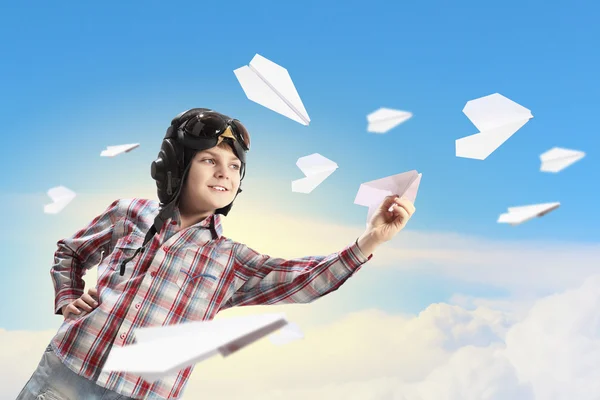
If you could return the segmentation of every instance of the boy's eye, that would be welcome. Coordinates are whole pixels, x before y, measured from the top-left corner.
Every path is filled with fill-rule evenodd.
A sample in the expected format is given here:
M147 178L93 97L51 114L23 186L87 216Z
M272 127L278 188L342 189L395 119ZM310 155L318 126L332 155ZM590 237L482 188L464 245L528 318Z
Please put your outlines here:
M208 161L214 163L214 159L205 159L201 161L205 162Z
M240 169L241 167L241 166L237 164L233 164L231 165L235 168L233 169Z

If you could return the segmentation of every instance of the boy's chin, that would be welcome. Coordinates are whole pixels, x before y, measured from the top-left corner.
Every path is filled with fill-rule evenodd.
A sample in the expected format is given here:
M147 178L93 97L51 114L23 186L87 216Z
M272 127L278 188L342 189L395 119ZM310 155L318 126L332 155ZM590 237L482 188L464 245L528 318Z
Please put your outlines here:
M221 204L222 203L214 203L210 206L213 208L213 212L216 212L216 210L223 208L227 206L232 202L230 200L229 202Z

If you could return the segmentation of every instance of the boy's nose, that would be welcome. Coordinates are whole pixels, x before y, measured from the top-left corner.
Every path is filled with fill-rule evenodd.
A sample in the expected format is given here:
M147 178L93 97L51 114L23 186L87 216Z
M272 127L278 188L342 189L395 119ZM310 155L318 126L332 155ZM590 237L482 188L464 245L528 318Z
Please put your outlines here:
M220 169L219 169L215 172L215 176L221 178L229 178L226 170Z

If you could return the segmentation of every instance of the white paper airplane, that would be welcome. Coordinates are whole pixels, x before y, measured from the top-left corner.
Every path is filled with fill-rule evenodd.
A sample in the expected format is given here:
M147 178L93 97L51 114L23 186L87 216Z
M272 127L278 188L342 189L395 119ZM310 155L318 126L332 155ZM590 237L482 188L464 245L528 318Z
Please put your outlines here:
M480 131L479 133L458 139L455 143L457 157L484 160L507 140L533 117L530 110L499 94L494 94L468 101L462 111Z
M500 215L497 221L499 223L507 223L514 226L525 222L537 217L543 216L556 209L560 206L560 202L554 202L552 203L546 203L507 208L509 212Z
M410 112L386 108L380 108L367 116L368 125L367 131L374 133L384 133L390 130L411 118L414 115Z
M282 345L304 338L304 335L302 331L299 326L292 322L288 322L288 324L282 328L277 332L269 336L270 341L274 344L278 345Z
M112 146L107 146L106 150L103 150L100 155L104 157L113 157L122 153L130 152L132 150L138 147L139 147L139 143L135 144L128 144Z
M60 186L51 188L47 191L47 195L51 198L53 202L44 206L44 213L49 214L57 214L62 210L76 197L76 193L67 188L63 186Z
M367 218L367 223L386 197L392 195L402 196L408 199L413 203L415 202L422 175L415 170L406 172L367 182L360 185L358 192L354 201L355 204L369 207Z
M118 371L129 372L140 376L150 382L157 380L216 355L221 354L224 358L285 326L288 322L283 314L264 314L251 316L232 317L199 322L193 322L167 326L143 328L135 330L136 344L119 347L114 346L110 353L104 366L104 371Z
M585 153L582 151L573 150L555 147L540 155L541 162L540 171L545 172L551 172L555 173L564 169L585 157Z
M339 167L336 163L317 153L307 156L299 158L296 164L303 173L307 177L292 181L292 191L300 193L310 193Z
M308 125L310 120L302 101L287 70L279 65L265 58L258 54L256 54L248 65L238 68L234 72L248 99L304 125Z

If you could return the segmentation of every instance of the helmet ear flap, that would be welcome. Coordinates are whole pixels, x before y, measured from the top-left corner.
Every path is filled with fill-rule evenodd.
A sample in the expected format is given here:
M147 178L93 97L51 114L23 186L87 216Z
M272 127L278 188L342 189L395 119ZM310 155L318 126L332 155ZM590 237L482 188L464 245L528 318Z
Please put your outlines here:
M181 180L180 172L181 172L181 150L173 139L164 139L160 151L156 160L151 163L151 176L156 182L157 188L157 192L159 199L162 204L167 204L175 197Z

